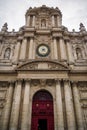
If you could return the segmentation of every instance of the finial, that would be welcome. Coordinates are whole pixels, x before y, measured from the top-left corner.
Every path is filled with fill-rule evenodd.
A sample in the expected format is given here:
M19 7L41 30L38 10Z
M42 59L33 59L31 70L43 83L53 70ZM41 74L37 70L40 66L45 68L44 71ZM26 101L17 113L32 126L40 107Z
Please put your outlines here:
M7 32L8 28L8 24L6 23L5 23L2 28L1 31L3 32Z

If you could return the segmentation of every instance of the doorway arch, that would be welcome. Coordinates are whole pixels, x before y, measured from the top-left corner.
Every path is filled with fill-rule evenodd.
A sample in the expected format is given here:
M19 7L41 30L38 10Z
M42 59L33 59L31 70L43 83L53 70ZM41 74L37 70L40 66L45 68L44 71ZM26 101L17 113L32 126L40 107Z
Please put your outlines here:
M53 107L53 98L52 96L49 92L45 90L41 90L41 91L36 92L33 97L32 104L32 121L31 130L54 130L54 114L53 110L54 112Z

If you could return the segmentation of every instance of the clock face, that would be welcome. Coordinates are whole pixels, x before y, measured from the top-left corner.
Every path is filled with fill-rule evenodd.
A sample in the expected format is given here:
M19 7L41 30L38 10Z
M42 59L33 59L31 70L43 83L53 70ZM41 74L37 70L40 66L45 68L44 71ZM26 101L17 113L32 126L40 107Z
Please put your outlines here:
M44 57L48 55L50 51L48 45L44 44L40 44L37 48L37 53L39 56L43 56Z

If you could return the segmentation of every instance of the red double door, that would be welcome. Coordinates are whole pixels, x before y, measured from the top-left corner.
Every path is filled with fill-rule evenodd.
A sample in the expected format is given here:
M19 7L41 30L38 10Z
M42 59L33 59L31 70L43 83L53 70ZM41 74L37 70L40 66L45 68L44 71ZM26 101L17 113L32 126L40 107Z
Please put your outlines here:
M41 92L36 93L33 99L32 110L32 121L31 130L54 130L54 121L53 106L53 101L52 97L48 92L44 91L39 91Z

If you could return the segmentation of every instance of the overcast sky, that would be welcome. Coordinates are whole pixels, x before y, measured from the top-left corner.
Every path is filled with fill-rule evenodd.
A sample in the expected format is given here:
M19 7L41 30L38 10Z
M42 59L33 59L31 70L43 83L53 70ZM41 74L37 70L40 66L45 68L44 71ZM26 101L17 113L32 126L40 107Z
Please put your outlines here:
M0 0L0 31L1 29L1 28L6 21L8 24L9 31L10 31L14 28L17 32L19 29L19 28L25 24L25 16L26 10L30 7L36 7L44 5L46 5L50 7L59 7L59 8L61 11L63 16L62 17L62 22L64 26L68 27L68 28L70 32L73 28L77 31L79 31L79 24L82 22L85 26L87 30L87 0Z

